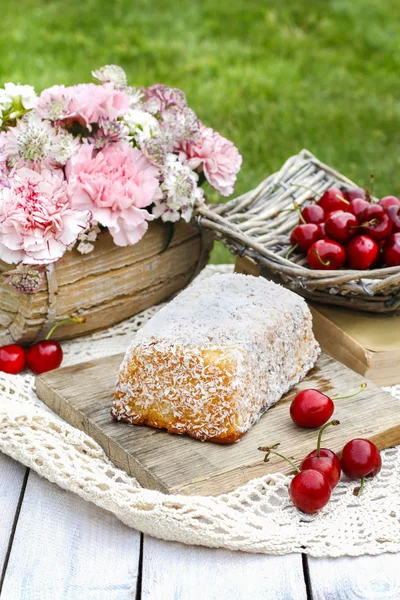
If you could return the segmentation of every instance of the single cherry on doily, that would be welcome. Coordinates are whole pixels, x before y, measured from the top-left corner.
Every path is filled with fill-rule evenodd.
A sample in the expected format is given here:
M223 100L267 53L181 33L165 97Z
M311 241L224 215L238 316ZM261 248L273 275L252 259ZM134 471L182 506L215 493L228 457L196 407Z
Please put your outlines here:
M286 460L293 468L297 473L290 482L289 489L289 495L295 507L307 514L314 514L324 507L329 502L331 495L331 487L328 479L324 473L314 469L309 469L301 471L291 460L276 450L279 444L269 447L260 447L259 450L266 453L264 461L268 463L270 454L272 453Z
M308 389L302 390L295 395L290 407L290 415L294 423L299 426L307 428L318 428L325 424L331 417L334 411L334 401L353 397L365 389L367 384L363 383L358 390L350 394L331 398L318 390L314 389Z
M0 347L0 371L10 374L18 374L24 369L26 365L26 361L25 352L23 348L18 344L9 344L4 346Z
M63 358L63 351L61 345L56 340L52 340L51 337L57 327L63 324L70 323L75 323L80 324L85 322L85 317L72 317L57 322L50 330L45 339L34 344L26 350L26 360L27 364L33 373L37 375L56 369L61 365Z
M336 426L341 423L337 420L332 420L325 424L319 431L317 442L317 448L311 452L305 457L300 466L300 470L303 471L310 469L316 470L324 474L328 478L331 489L335 488L340 479L341 471L341 464L338 456L332 450L325 448L321 448L321 443L322 435L325 429L330 426Z
M373 477L378 474L382 466L382 459L378 448L369 439L357 438L348 442L344 447L341 454L341 467L344 474L352 479L361 479L361 487L354 491L355 495L360 495L364 487L364 479L367 477Z

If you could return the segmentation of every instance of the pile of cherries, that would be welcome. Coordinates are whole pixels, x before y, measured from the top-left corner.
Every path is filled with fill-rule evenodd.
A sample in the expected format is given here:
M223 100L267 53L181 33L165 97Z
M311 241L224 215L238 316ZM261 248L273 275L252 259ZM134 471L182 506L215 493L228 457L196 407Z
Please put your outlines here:
M260 447L259 450L266 453L264 461L268 462L271 454L275 454L288 461L297 473L291 481L289 488L289 495L296 508L308 514L314 514L324 507L329 501L333 490L338 483L342 472L351 479L361 479L361 485L355 489L353 493L358 496L363 492L365 478L374 476L381 470L382 462L379 450L370 440L359 438L348 441L342 450L340 459L336 453L327 448L321 448L322 435L326 427L340 425L339 421L330 419L334 411L334 400L352 397L364 389L367 384L362 384L360 390L347 396L343 396L332 399L318 390L312 389L301 390L294 398L290 408L290 416L296 425L307 428L321 428L319 432L316 449L309 453L298 468L292 461L276 450L280 444L268 447Z
M44 340L40 341L25 349L20 344L10 344L0 347L0 371L10 374L19 374L27 366L36 375L41 374L56 369L61 365L63 358L63 351L60 344L56 341L50 338L58 326L67 323L82 323L86 321L85 317L72 317L58 322L53 326Z
M334 187L327 190L317 202L313 198L301 209L296 205L301 222L291 231L290 240L292 246L288 253L287 259L294 250L306 254L309 267L313 269L330 270L337 270L346 266L351 269L362 270L385 266L389 267L400 266L400 199L394 196L387 196L373 204L369 191L358 188L339 189Z

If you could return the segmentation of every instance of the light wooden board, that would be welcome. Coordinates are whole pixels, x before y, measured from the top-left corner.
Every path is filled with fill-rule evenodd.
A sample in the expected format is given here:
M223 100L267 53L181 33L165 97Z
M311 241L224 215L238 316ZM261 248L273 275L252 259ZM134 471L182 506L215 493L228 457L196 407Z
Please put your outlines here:
M307 596L302 564L301 554L286 555L280 557L250 554L190 546L162 541L145 536L143 549L142 591L141 600L241 600L245 599L260 600L306 600Z
M280 442L282 452L299 462L316 444L316 431L295 427L289 416L289 405L296 391L309 387L316 388L333 396L355 390L363 380L360 376L346 368L326 355L322 356L317 366L300 384L264 415L261 419L238 443L222 446L168 433L144 426L135 426L111 420L110 412L115 382L123 355L116 355L50 372L37 378L36 387L39 397L62 417L76 427L85 431L100 444L114 463L136 477L143 486L170 493L199 494L216 494L232 490L251 479L274 471L290 472L291 467L276 456L267 464L263 462L263 455L256 449L261 445L270 445ZM370 383L366 390L352 399L339 400L336 404L335 417L341 421L340 427L327 429L323 444L338 452L349 439L360 436L369 438L382 448L400 443L400 402Z
M135 598L139 568L140 534L124 525L111 514L89 503L30 472L2 590L1 600L56 600L60 599L81 600L126 600Z
M398 600L400 596L400 572L399 568L400 560L399 554L383 554L378 556L363 556L351 558L345 557L335 559L323 558L325 559L308 558L309 572L310 576L313 600Z
M0 576L4 569L10 545L10 538L12 534L18 506L25 476L26 468L0 452Z

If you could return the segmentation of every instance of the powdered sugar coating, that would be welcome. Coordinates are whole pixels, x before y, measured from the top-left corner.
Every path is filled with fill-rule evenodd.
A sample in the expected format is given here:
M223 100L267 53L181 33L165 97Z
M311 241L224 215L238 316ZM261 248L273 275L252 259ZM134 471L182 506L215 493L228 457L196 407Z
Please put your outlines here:
M122 364L114 402L113 414L115 418L135 423L145 423L177 433L187 433L194 437L222 442L234 441L243 435L268 407L276 403L285 392L302 379L315 362L319 354L319 347L313 336L311 314L304 300L292 292L262 278L237 274L218 274L204 280L197 281L162 309L136 334Z

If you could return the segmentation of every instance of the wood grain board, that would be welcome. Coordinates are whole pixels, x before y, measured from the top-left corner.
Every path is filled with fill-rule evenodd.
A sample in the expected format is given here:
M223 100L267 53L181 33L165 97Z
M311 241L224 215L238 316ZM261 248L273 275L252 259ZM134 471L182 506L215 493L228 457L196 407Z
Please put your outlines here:
M315 448L316 431L297 428L289 418L289 405L297 390L312 387L334 396L355 390L364 379L326 355L321 356L318 364L301 383L292 390L274 407L237 443L224 446L172 434L145 426L136 426L114 421L110 415L114 387L123 354L119 354L49 372L37 378L36 389L39 397L58 414L72 425L84 431L99 443L114 464L136 477L143 486L169 493L198 494L218 494L232 490L253 478L277 471L288 473L292 467L276 456L267 464L263 462L263 455L256 449L261 445L270 445L280 442L282 452L298 461ZM370 382L367 389L356 397L337 401L335 415L342 423L339 427L327 429L323 444L338 452L348 440L354 437L368 437L382 449L400 443L400 403Z

